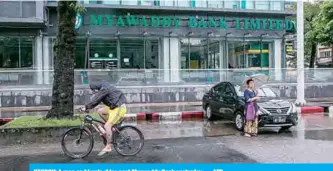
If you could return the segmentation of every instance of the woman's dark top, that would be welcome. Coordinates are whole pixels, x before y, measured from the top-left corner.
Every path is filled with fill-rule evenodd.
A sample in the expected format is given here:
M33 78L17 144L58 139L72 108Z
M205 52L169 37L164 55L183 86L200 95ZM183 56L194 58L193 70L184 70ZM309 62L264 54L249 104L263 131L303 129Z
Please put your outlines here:
M245 108L243 109L247 109L247 106L246 105L249 103L248 100L255 97L257 95L253 92L255 91L251 91L247 89L244 91L245 105ZM258 106L256 102L257 101L253 101L256 111L258 110Z

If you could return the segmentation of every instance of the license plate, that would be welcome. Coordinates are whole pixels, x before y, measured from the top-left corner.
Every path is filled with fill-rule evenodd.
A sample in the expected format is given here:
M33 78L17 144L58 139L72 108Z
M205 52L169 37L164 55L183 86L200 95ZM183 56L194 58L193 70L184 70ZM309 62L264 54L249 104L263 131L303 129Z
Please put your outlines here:
M275 117L274 119L273 117L273 122L276 123L282 123L286 122L286 117Z

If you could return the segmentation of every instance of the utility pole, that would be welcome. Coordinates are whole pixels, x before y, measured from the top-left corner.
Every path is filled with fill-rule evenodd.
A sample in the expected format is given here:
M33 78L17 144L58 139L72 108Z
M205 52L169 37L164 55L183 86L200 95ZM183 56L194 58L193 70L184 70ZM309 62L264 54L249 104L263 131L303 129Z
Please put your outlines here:
M305 95L304 69L304 25L303 21L304 17L304 13L303 0L297 0L297 97L296 104L302 106L306 103L305 99Z

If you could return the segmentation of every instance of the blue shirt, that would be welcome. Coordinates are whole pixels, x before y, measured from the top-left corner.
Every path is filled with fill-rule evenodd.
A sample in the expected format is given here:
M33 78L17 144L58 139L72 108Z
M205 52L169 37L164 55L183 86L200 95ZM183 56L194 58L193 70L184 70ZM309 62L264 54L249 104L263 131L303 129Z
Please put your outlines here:
M248 103L248 100L255 97L255 93L254 92L247 89L244 91L244 94L245 102Z

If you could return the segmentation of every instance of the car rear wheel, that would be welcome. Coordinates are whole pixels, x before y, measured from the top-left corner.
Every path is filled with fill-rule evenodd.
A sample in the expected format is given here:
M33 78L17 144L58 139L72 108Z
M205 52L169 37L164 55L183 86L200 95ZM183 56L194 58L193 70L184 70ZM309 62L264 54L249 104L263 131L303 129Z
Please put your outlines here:
M208 104L205 110L205 114L208 120L214 120L215 118L212 112L210 104L209 106Z
M237 130L242 131L243 131L245 123L245 119L243 114L240 112L236 112L234 120L235 126Z

